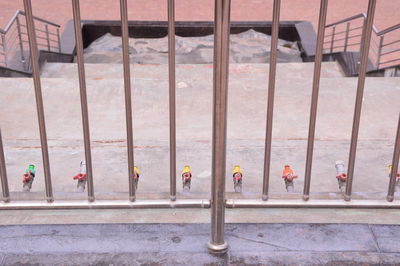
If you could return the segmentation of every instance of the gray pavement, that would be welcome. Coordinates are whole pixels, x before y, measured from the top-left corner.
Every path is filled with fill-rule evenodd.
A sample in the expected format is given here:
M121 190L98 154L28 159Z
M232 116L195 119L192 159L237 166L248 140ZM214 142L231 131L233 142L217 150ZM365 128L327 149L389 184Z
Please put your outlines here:
M400 235L400 226L390 225L350 224L226 224L226 239L230 247L226 255L213 255L208 253L206 245L209 240L209 224L92 224L90 225L58 225L38 226L34 225L16 226L1 226L0 265L163 265L327 265L398 265L400 261L400 249L398 242Z

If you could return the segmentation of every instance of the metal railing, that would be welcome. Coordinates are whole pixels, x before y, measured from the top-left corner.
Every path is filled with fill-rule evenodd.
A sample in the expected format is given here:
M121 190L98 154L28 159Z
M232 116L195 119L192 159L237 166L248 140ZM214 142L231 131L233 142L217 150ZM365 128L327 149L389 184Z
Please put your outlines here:
M363 43L363 38L365 34L364 29L365 29L364 24L367 18L367 14L361 12L360 14L332 23L325 26L326 34L324 38L324 53L331 54L335 52L344 52L361 50L361 46ZM370 46L369 55L370 60L376 70L393 66L400 65L400 24L395 25L380 31L373 25L372 28L372 41Z
M30 65L28 32L25 11L17 10L4 29L0 29L0 66L10 68L27 72L31 72ZM33 16L35 33L36 33L36 41L38 49L48 51L61 52L60 33L60 25L51 22L37 17Z
M303 195L297 199L269 199L268 194L271 157L272 126L276 72L280 6L281 0L274 0L273 11L272 33L269 75L263 185L259 199L225 199L226 137L229 61L230 0L215 0L215 15L213 81L213 126L212 149L212 172L211 199L176 199L176 187L175 80L175 69L174 0L168 0L169 50L169 65L170 165L170 198L156 200L136 199L135 187L132 183L134 161L133 152L132 106L128 38L127 0L120 0L122 37L127 138L129 196L124 200L96 200L93 185L90 138L82 36L81 28L79 0L72 0L79 79L87 176L89 185L87 201L70 200L64 201L54 201L53 197L42 96L36 45L37 41L33 20L31 0L24 0L33 76L41 143L47 202L41 201L13 201L10 196L7 180L6 164L0 130L0 169L3 197L4 202L0 203L0 209L64 209L87 208L211 208L211 240L208 246L212 252L224 252L228 247L224 239L225 208L270 208L274 207L337 208L400 208L400 202L394 202L394 193L400 153L400 116L398 125L390 178L386 200L351 199L354 168L362 103L369 49L373 27L376 0L369 0L368 11L365 17L360 63L348 168L348 182L343 200L315 199L310 197L311 172L313 159L314 141L320 78L328 0L321 0L320 5L316 56L314 68L305 176Z

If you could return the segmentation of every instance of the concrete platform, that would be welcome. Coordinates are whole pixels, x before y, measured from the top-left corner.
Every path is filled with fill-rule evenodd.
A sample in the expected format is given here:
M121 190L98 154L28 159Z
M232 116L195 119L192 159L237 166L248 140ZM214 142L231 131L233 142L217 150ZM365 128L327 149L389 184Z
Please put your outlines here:
M400 263L400 249L397 243L400 236L400 226L389 225L349 224L226 224L226 240L229 244L229 252L224 255L213 255L208 253L206 245L209 240L209 225L205 224L100 224L96 225L0 226L0 233L3 237L0 243L0 264L5 265L23 264L28 265L53 265L57 264L80 265L140 265L144 264L161 265L245 265L249 264L286 265L366 265L395 265Z
M227 191L233 192L232 181L229 177L231 169L238 163L244 170L244 193L236 197L258 197L261 190L263 165L268 73L266 65L231 65L228 114ZM137 197L146 198L150 194L167 193L169 189L168 106L168 87L166 65L135 65L133 69L134 128L135 160L142 173ZM367 78L363 106L353 191L363 198L384 198L388 183L387 166L391 161L399 110L400 86L397 78ZM211 175L212 70L211 65L180 65L177 69L177 160L178 170L186 164L191 164L194 175L192 189L189 197L197 198L201 195L209 195ZM108 198L107 193L127 193L126 143L123 83L121 79L105 79L94 77L87 79L95 188L99 198ZM271 193L284 193L285 189L280 176L284 164L290 164L300 177L295 183L295 193L302 192L311 92L311 65L304 64L303 74L291 76L278 67L272 150ZM312 193L338 193L334 162L341 159L347 163L357 78L322 78L319 102L313 172L311 187ZM76 185L72 178L79 169L79 162L84 159L78 81L73 78L43 78L42 80L54 192L75 192ZM10 188L13 193L22 190L21 176L27 164L32 162L39 166L32 192L43 193L44 187L40 147L33 88L31 79L5 79L0 79L0 110ZM56 199L65 198L67 194L56 194ZM181 191L178 172L178 193ZM292 65L292 73L296 73L296 66Z

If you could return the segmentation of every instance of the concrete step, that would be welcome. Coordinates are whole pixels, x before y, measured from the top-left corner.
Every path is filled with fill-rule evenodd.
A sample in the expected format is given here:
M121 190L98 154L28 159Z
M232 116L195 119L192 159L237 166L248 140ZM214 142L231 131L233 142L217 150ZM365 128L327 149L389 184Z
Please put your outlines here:
M268 74L251 66L238 66L230 79L228 107L227 177L235 164L241 165L245 174L244 192L260 193L262 185ZM168 84L167 75L160 75L165 69L157 65L143 67L141 74L133 80L133 98L135 162L141 170L140 191L144 193L164 193L169 191L169 169ZM196 193L209 193L211 184L212 91L212 68L200 64L179 68L177 95L177 142L178 192L181 188L179 180L180 170L185 164L191 165L194 175L192 191ZM400 96L398 78L367 78L364 96L353 192L386 192L388 183L387 166L391 161L398 117ZM127 192L126 140L123 79L107 79L87 78L95 190L101 192ZM357 78L321 78L311 192L337 192L336 172L334 166L335 160L342 160L347 163L357 82ZM78 79L42 78L42 84L54 191L59 192L74 192L77 184L71 179L79 170L79 162L84 159ZM22 191L21 176L28 162L38 164L38 172L32 192L44 191L44 184L34 91L31 79L19 79L5 78L0 80L0 111L9 180L11 191ZM304 182L303 176L306 154L309 115L312 81L307 78L279 77L276 86L272 150L271 179L271 192L285 192L281 176L283 165L289 163L300 177L295 182L295 192L300 193ZM227 178L227 192L233 192L232 180Z
M86 77L96 79L106 79L123 78L123 64L94 64L86 63L85 66ZM290 77L295 79L300 78L312 78L314 67L314 63L298 63L277 63L277 79ZM46 63L42 69L41 77L49 78L77 78L77 64L73 63ZM131 75L133 79L138 78L153 78L158 76L161 78L168 77L168 65L133 64L131 67ZM245 73L255 73L262 74L264 78L268 77L269 69L269 64L230 64L230 71L231 75L239 75ZM179 81L191 78L185 75L188 69L196 69L199 75L203 75L207 78L212 72L212 64L202 64L198 65L188 64L178 65L176 67L178 83L179 87ZM337 62L322 62L322 68L321 77L326 78L335 78L344 76L340 66Z
M53 209L49 210L3 210L0 219L0 225L33 224L95 224L116 223L120 224L155 223L210 223L210 209L181 209L176 208L172 209L83 209L57 210ZM227 208L225 214L225 223L283 223L287 224L294 223L351 223L382 224L400 224L400 212L396 209L375 209L371 216L371 209L344 209L284 208L249 209L237 208L231 209Z

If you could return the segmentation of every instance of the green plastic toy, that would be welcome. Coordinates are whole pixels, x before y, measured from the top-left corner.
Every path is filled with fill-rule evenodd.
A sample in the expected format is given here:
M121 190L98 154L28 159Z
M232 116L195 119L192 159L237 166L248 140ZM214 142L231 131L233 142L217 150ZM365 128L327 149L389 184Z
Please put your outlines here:
M37 173L36 172L36 168L35 165L31 164L29 165L27 166L29 167L27 167L25 172L27 173L30 172L33 174Z

